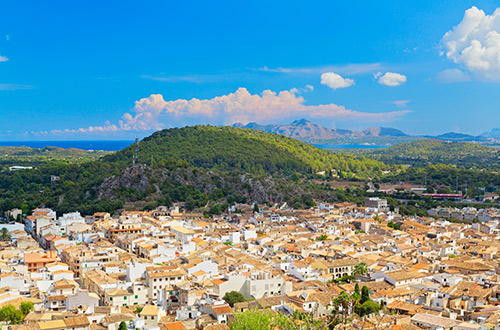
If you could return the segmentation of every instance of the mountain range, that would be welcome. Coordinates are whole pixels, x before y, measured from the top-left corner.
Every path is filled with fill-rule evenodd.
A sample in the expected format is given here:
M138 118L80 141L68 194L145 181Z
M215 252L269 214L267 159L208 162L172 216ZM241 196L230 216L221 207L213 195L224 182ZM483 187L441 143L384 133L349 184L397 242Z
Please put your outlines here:
M395 128L375 127L371 127L361 131L355 131L344 129L331 129L312 122L305 119L302 119L291 122L293 123L286 125L261 125L254 122L244 125L240 123L235 123L233 127L245 128L263 131L269 133L279 134L298 139L316 139L323 140L350 137L384 137L388 136L395 137L399 137L408 136L403 132Z
M370 127L361 131L357 131L337 128L337 129L328 128L305 119L301 119L285 125L279 125L275 124L263 125L253 122L244 125L240 123L233 124L234 127L265 131L263 132L278 134L294 138L305 141L331 140L349 138L353 139L374 138L390 138L392 142L404 142L398 139L404 139L406 143L409 138L416 139L425 139L430 138L445 141L475 142L482 143L491 143L493 139L500 139L500 129L493 129L489 132L483 133L477 136L462 133L450 132L435 136L428 135L420 136L411 136L396 128L378 127Z

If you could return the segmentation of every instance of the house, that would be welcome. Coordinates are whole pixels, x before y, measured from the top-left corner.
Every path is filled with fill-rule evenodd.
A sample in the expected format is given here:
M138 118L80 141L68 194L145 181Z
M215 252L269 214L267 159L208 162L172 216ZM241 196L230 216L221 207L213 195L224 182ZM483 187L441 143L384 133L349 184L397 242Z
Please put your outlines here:
M82 306L86 306L90 309L89 312L93 311L95 306L98 306L100 300L98 295L94 293L87 290L81 290L73 295L67 296L65 305L67 309L72 309L76 307Z
M354 270L354 266L359 262L357 260L348 258L343 258L345 259L338 259L330 261L327 265L328 267L328 273L332 275L335 278L340 278L344 276L351 276Z
M232 310L230 306L226 304L222 305L205 305L204 308L204 312L210 315L216 319L218 324L227 324L228 322L228 318L233 315L232 314Z
M46 253L34 252L24 252L24 263L28 268L28 272L32 272L41 270L46 267L47 264L55 262L60 261L60 259L57 255L57 251L47 251Z
M462 323L452 319L430 314L420 313L416 313L411 319L411 323L415 325L424 329L439 330L450 329L454 329L457 325Z
M180 269L175 266L154 266L147 268L146 277L146 281L148 288L148 292L149 298L155 301L158 299L158 291L163 289L172 287L173 285L185 280L187 273L182 269Z
M375 274L376 277L381 278L377 275L383 274L380 276L385 279L389 283L396 287L401 287L413 285L422 283L423 278L427 276L426 274L416 271L396 270L398 271L392 271L383 273Z
M161 317L165 315L165 313L160 307L148 304L147 305L146 304L140 313L139 312L139 316L144 322L144 324L145 328L149 329L158 327L158 323Z

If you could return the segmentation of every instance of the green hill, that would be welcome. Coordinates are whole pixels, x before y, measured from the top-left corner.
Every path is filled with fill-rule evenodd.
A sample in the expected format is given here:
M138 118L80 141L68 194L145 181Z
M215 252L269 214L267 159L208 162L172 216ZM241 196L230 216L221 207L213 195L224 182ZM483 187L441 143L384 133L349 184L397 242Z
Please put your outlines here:
M177 128L159 131L139 142L139 163L150 165L154 164L166 167L179 166L194 166L208 169L229 170L239 170L250 173L289 174L294 172L305 173L313 173L332 170L336 171L340 177L351 178L365 178L380 175L382 170L387 170L388 166L383 163L364 158L359 158L349 155L322 150L306 143L280 135L253 130L233 127L195 126L191 127ZM131 146L121 151L103 158L103 162L116 162L123 165L128 165L132 163L135 146Z

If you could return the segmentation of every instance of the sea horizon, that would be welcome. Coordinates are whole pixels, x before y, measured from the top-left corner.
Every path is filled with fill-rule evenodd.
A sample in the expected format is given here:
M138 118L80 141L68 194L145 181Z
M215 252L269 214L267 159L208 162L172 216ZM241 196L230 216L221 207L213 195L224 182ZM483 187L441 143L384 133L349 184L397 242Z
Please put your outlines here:
M37 141L33 141L0 141L0 147L19 147L42 148L49 146L50 147L57 147L66 149L71 148L86 150L94 150L115 151L122 150L135 142L132 140L69 140Z

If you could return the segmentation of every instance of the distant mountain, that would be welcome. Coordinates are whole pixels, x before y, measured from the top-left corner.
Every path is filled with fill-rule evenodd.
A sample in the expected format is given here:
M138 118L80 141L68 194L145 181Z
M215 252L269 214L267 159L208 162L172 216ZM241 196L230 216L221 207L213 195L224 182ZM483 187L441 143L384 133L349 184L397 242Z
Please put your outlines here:
M487 132L481 134L480 137L488 138L492 138L496 139L500 138L500 128L493 128L491 131Z
M477 138L473 136L468 134L452 132L448 132L450 133L447 133L436 136L437 139L444 140L463 141L473 140Z
M393 128L375 127L371 127L366 129L363 132L365 136L373 136L380 137L385 136L400 137L409 136L400 130Z
M269 133L279 134L298 139L310 139L323 140L350 137L389 137L387 136L397 137L408 136L400 130L394 128L372 127L362 131L355 131L344 129L331 129L312 122L305 119L301 119L292 122L291 124L285 125L262 125L255 123L250 123L246 125L239 123L232 125L235 127L246 128L263 131Z

